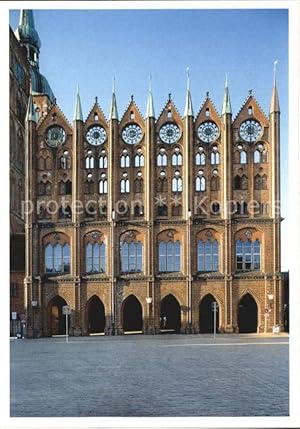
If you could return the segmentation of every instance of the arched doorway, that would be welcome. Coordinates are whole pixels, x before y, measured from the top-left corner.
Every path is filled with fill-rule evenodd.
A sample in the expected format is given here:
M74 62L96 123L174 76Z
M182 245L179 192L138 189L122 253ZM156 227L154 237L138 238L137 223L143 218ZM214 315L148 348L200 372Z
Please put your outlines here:
M171 330L175 333L179 333L181 326L181 311L180 304L174 296L170 294L165 297L161 302L160 311L160 320L161 324L160 325L161 329Z
M240 333L248 333L257 332L258 318L258 312L257 305L253 297L248 293L243 296L239 302L238 309L238 325Z
M211 294L207 294L209 295L204 296L200 303L199 308L199 329L200 333L213 333L214 331L214 321L213 302L216 302L216 300ZM216 319L216 332L218 332L219 324L219 309L217 306Z
M53 335L62 335L66 333L66 317L62 312L62 307L68 304L66 302L62 297L58 296L56 296L50 301L49 305L50 317L50 334ZM69 320L68 321L70 327L70 316L68 316Z
M102 302L97 296L92 296L94 297L91 297L87 304L88 329L89 334L96 333L100 333L104 332L105 326L105 311L104 306Z
M142 307L140 303L136 297L132 295L128 296L123 304L123 332L142 331L143 327Z

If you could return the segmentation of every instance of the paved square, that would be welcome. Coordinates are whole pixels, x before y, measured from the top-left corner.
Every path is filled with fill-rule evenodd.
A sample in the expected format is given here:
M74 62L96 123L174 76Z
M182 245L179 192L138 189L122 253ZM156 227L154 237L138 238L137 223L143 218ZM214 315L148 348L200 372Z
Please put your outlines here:
M288 416L288 338L283 336L275 337L264 337L252 335L217 335L215 341L211 335L163 335L153 336L132 335L116 337L92 337L70 338L68 345L64 338L11 340L11 416L69 417L78 416L235 416Z

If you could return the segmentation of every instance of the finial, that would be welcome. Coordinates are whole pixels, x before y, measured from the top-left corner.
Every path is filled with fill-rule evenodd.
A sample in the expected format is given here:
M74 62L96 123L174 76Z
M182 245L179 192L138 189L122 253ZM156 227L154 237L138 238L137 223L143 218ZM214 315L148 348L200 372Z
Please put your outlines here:
M227 89L228 85L228 77L226 72L225 77L225 86Z
M273 70L273 83L275 87L276 85L276 72L278 60L276 60L274 61Z
M134 95L131 95L131 101L134 101Z
M208 100L209 96L209 91L207 91L206 93L206 97Z
M95 104L99 103L98 102L98 98L99 97L95 96Z
M152 75L150 72L149 77L149 92L153 91L152 90Z
M115 93L115 76L113 76L112 81L112 93Z
M187 89L189 92L190 88L190 78L189 71L189 67L186 68L187 82Z
M168 96L168 101L171 101L171 93L169 93Z
M57 100L55 96L54 98L54 105L58 104L57 103Z
M252 89L249 89L249 96L253 95L252 94Z

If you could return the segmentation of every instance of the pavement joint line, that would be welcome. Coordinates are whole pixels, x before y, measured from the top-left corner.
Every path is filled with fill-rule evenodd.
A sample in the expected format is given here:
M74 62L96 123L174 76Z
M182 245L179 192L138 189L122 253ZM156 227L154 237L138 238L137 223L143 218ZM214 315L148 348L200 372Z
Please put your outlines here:
M168 344L156 345L159 347L172 347L193 346L240 346L261 345L288 345L289 343L290 342L286 342L280 341L282 342L258 342L238 343L239 342L233 343L225 343L227 344L221 343L206 343L208 344L203 343L199 344L192 343L188 344L189 343L181 344Z

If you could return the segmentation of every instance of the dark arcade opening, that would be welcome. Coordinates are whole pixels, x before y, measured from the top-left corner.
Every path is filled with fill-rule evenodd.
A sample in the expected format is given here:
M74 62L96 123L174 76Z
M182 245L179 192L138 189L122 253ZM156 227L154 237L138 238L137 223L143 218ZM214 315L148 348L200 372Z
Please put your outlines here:
M105 328L105 311L104 306L102 302L97 296L94 296L89 300L88 305L88 330L89 334L96 333L103 333Z
M143 327L143 323L142 308L141 304L135 296L132 295L127 298L123 304L123 332L142 331Z
M213 302L216 302L215 298L210 294L207 294L201 301L199 307L199 327L200 333L213 333L214 331L214 321ZM219 326L219 311L217 306L216 319L216 332L218 332Z
M163 330L171 330L175 333L180 333L181 323L181 310L180 305L176 298L172 295L168 295L161 301L160 314L160 328Z
M258 315L257 305L254 299L251 295L247 293L242 298L239 302L238 309L238 321L239 333L257 333Z
M63 314L62 309L63 306L67 305L66 301L61 297L59 296L55 296L51 301L49 305L50 309L51 327L51 335L64 335L66 332L66 316ZM70 327L70 316L68 316L69 320L68 321Z

